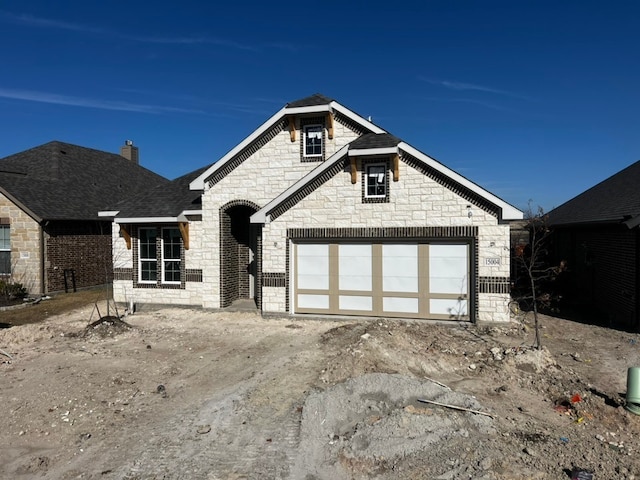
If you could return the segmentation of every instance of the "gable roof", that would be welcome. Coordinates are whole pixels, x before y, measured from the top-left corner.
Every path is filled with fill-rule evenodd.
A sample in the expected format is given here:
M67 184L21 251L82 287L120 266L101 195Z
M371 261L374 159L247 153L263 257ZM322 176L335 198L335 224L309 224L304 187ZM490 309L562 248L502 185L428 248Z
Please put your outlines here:
M578 224L611 223L631 222L626 224L630 227L640 224L640 190L638 186L640 182L640 161L638 161L554 209L548 213L548 222L550 226Z
M423 172L437 178L440 183L445 183L449 188L453 187L458 193L475 202L479 205L487 207L496 212L500 221L519 220L523 218L523 213L513 206L435 160L394 136L387 133L381 134L365 134L345 146L320 165L296 182L250 217L252 223L269 223L272 219L272 215L278 215L297 203L331 177L343 171L343 163L346 157L352 156L388 154L399 154L403 157L415 159ZM305 188L311 185L315 188Z
M153 188L146 190L138 195L120 202L114 207L114 212L101 212L102 217L116 215L115 223L140 223L164 221L170 222L183 221L183 215L197 215L201 214L202 205L201 198L202 191L194 191L189 189L189 184L209 166L205 166L167 183L159 185Z
M320 94L315 94L308 97L291 102L277 112L240 143L193 180L190 186L191 190L204 190L206 181L216 172L222 169L244 151L281 121L288 115L337 112L363 128L366 132L379 133L384 133L384 130L333 100Z
M50 220L97 220L99 211L109 207L119 201L125 196L150 186L168 182L165 178L119 155L57 141L52 142L0 159L0 191L37 221Z

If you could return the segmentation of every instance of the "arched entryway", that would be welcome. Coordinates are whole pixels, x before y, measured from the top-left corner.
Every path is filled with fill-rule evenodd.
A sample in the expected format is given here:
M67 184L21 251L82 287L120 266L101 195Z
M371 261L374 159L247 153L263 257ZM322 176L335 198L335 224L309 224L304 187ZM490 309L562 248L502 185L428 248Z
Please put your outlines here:
M230 306L238 300L255 300L257 296L257 263L258 227L250 223L250 218L260 207L250 201L237 200L227 204L220 209L220 257L221 307L225 308Z

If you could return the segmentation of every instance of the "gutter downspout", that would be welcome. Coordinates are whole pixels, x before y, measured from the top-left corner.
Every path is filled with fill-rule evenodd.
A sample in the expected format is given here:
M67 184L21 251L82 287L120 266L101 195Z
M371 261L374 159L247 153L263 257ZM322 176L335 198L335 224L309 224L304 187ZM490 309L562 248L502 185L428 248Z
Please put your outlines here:
M39 223L40 235L40 269L41 273L40 278L42 296L49 292L46 291L46 287L45 274L46 276L45 267L46 261L45 257L46 251L44 243L45 242L44 229L43 225Z

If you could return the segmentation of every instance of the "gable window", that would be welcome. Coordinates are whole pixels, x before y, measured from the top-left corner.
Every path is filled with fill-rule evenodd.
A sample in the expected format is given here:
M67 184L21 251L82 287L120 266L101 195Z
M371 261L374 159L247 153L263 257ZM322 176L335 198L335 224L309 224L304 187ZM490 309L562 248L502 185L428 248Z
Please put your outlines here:
M2 224L0 227L0 275L11 275L11 257L10 234L10 225L6 224Z
M388 172L386 163L378 163L366 165L365 180L365 198L371 198L382 199L386 198L387 194L388 181L387 180Z
M181 235L178 228L162 228L162 279L163 283L180 283L181 265Z
M305 157L322 157L323 151L323 131L324 129L322 125L315 124L313 125L305 125L303 131L303 140L304 144L303 149Z
M156 246L157 230L154 228L139 228L139 279L140 283L155 283L157 280L157 255Z

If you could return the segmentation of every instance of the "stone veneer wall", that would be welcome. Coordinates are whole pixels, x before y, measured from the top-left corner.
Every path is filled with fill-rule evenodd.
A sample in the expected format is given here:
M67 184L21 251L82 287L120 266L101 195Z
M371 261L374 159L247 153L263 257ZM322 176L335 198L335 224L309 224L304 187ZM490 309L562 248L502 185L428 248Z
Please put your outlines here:
M261 207L270 201L296 181L318 166L317 162L304 161L301 157L300 142L301 131L298 130L295 143L291 141L287 124L283 121L278 124L261 147L251 146L237 156L238 161L233 160L222 169L227 176L214 175L213 186L204 193L202 205L203 211L203 245L214 246L220 245L220 208L230 202L244 200ZM203 286L206 293L202 305L207 308L221 308L220 273L220 252L217 248L208 248L203 253ZM334 125L334 139L325 138L325 157L328 158L341 148L359 136L361 132L354 126L348 126L347 120L336 114ZM300 123L299 117L295 122L299 129Z
M114 274L113 289L115 302L128 304L130 300L139 305L144 304L196 305L202 306L203 290L201 260L206 253L203 249L202 236L202 223L199 217L189 218L189 249L184 251L184 267L185 277L182 285L168 285L164 287L160 285L153 285L149 288L135 288L134 277L138 267L133 264L138 259L134 252L137 248L133 242L137 242L137 237L132 237L130 250L126 248L126 240L120 236L120 225L112 223L112 241L114 264ZM132 229L132 233L137 234L137 226ZM218 249L207 245L207 249Z
M31 295L38 295L43 293L42 282L42 260L41 241L42 237L40 225L31 217L18 207L4 195L0 194L0 217L9 219L10 228L12 280L23 284Z
M364 229L404 227L444 227L467 226L477 227L477 262L475 274L478 287L477 300L477 321L508 321L509 283L509 225L498 224L497 218L469 200L464 198L401 160L399 182L390 182L389 203L363 204L360 181L352 185L349 172L340 172L316 190L311 192L297 204L263 228L263 276L270 278L279 276L289 282L288 257L288 228L360 228ZM262 296L263 312L288 312L288 289L283 286L271 286L263 281ZM362 172L361 165L358 161L359 176Z

